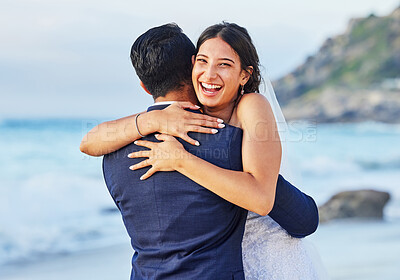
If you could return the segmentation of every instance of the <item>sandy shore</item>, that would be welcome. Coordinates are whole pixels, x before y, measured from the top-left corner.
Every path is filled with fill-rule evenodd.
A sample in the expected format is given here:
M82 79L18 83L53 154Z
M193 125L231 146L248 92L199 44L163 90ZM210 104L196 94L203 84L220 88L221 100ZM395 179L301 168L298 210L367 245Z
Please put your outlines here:
M89 280L93 279L100 280L110 280L129 279L131 266L130 262L132 254L129 242L126 246L122 245L75 254L62 256L56 256L51 259L47 259L40 262L25 264L27 265L15 265L2 268L0 272L0 279L5 280Z
M321 225L315 234L309 238L316 246L329 275L332 280L399 280L400 270L400 221L351 221L347 221L333 222Z
M387 280L398 279L400 272L400 221L395 222L374 221L370 222L345 222L325 224L309 239L317 248L332 280L358 280L370 280L374 279ZM59 256L39 262L22 265L15 265L1 268L0 279L5 280L86 280L118 280L129 279L131 253L130 244L126 244L72 255Z

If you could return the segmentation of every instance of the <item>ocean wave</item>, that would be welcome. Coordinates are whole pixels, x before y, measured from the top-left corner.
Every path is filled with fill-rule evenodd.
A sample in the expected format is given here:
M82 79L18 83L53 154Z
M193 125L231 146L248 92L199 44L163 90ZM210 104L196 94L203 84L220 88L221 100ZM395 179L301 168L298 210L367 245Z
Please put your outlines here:
M306 160L303 159L301 163L301 172L307 175L316 175L320 176L323 175L352 174L355 172L376 171L393 170L400 169L400 157L397 157L389 159L350 159L346 160L342 159L338 159L326 156L316 156L318 157L309 158Z
M99 216L97 219L83 220L79 222L75 221L66 221L61 225L45 226L41 225L33 226L22 225L9 229L0 231L0 265L23 263L37 260L49 255L75 253L81 251L105 247L113 245L121 244L128 241L123 227L118 225L116 217L106 216Z
M12 186L0 188L0 213L9 213L9 215L0 215L0 264L31 261L49 254L71 253L83 250L102 247L126 241L126 233L119 215L106 215L101 209L115 207L101 178L89 177L84 175L55 173L44 173L35 175L17 182Z
M374 170L393 169L400 169L400 157L395 157L397 158L378 160L357 160L355 161L359 166L365 170Z
M318 123L317 125L313 124L319 129L322 128L323 130L330 131L334 131L347 134L347 133L356 134L370 134L368 133L377 134L400 134L400 124L396 123L388 123L369 121L364 122L354 123Z
M10 118L0 119L0 128L4 129L21 130L19 129L36 130L64 131L79 131L82 129L90 129L95 126L99 124L103 120L97 119L71 119L53 118L49 119L43 118L24 119Z
M370 122L363 122L354 124L350 124L347 126L351 127L354 126L354 131L362 133L390 133L400 133L400 124L393 124L377 122L372 122L368 121Z
M336 174L351 174L355 172L359 172L361 169L357 164L351 161L345 161L326 156L319 156L315 157L306 159L308 160L303 160L301 164L301 169L302 173L306 176L310 176L315 175L319 176L326 175L333 176Z

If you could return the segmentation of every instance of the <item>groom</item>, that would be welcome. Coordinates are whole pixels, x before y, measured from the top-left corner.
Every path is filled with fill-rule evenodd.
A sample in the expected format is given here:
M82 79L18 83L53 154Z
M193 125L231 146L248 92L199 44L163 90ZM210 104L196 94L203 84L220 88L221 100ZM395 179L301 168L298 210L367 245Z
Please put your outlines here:
M142 160L128 158L127 154L144 149L132 144L104 157L103 170L106 183L111 195L120 211L134 250L131 279L244 279L241 245L247 211L221 198L177 172L158 172L148 179L141 182L140 177L146 170L131 171L128 167ZM133 65L146 90L152 94L155 102L148 110L162 110L169 104L157 104L158 101L191 101L195 100L191 79L191 57L195 52L194 46L177 25L169 24L148 30L133 43L131 55ZM279 176L274 207L269 215L293 236L302 237L315 231L318 223L318 214L314 201ZM237 129L227 127L219 131L218 135L193 133L202 144L198 147L182 142L186 149L202 158L223 168L241 171L241 135ZM148 135L144 140L157 141L153 135Z

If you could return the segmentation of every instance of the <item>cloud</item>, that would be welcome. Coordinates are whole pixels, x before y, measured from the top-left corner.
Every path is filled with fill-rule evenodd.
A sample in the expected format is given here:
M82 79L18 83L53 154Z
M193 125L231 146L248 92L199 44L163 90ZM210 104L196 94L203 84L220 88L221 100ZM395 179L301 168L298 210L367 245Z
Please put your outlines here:
M114 95L116 99L123 98L139 90L129 58L129 50L134 39L150 27L170 22L177 22L194 42L205 27L223 20L234 22L247 27L257 46L263 63L273 78L283 74L292 69L308 55L316 50L325 37L343 31L350 16L364 16L375 9L388 12L399 3L395 0L383 2L379 0L327 1L305 0L300 2L292 0L243 2L238 0L226 1L203 0L193 5L181 0L159 1L136 1L116 0L112 2L103 0L3 0L0 15L0 94L3 101L12 96L29 99L30 104L19 103L17 108L3 105L2 113L19 114L23 111L34 114L71 114L61 108L56 112L47 108L57 107L57 98L71 104L79 98L88 108L87 113L97 114L96 108L105 106L110 95ZM143 103L118 105L125 111L137 111L142 109ZM29 96L48 96L47 107L41 108L42 101Z

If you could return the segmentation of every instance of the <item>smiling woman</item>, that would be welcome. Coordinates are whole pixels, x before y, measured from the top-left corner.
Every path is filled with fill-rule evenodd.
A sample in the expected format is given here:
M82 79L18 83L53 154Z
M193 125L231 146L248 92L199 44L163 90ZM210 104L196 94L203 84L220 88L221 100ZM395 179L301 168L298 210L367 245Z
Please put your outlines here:
M202 44L195 58L192 76L193 84L196 90L198 100L209 111L215 111L221 108L226 108L228 104L235 101L239 93L249 79L253 68L249 65L245 71L241 66L240 58L230 45L218 37L206 41ZM233 112L227 112L229 115ZM224 120L229 121L229 119Z

